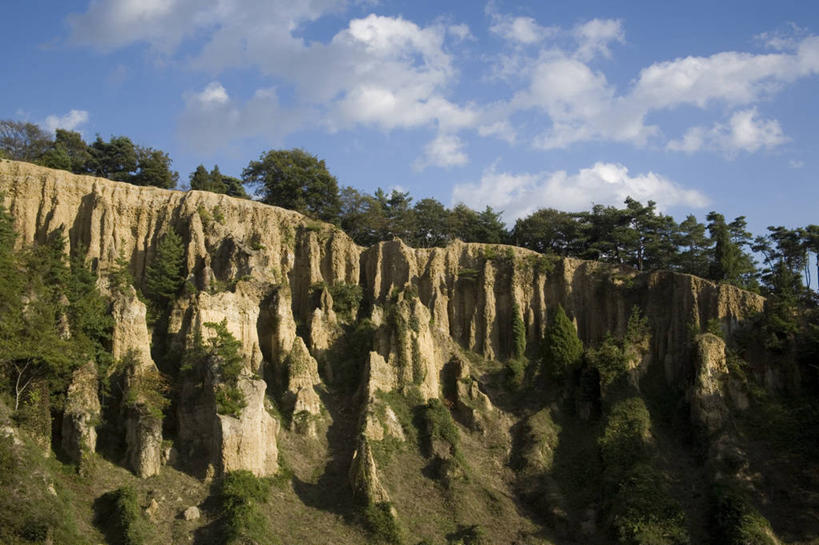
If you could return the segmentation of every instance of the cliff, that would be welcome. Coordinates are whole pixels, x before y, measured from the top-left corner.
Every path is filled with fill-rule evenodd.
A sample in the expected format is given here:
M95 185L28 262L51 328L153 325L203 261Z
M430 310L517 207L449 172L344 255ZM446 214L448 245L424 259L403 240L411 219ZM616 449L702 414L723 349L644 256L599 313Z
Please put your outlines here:
M499 441L506 456L512 448L516 412L503 406L505 397L487 371L514 357L513 322L523 320L528 356L536 361L557 304L567 310L585 347L597 346L607 335L624 336L633 308L638 308L649 324L648 344L631 366L636 379L658 368L667 388L693 400L692 418L710 429L725 418L726 404L707 401L721 386L709 381L698 361L719 359L694 341L705 325L716 320L727 335L764 308L765 298L740 289L669 271L639 273L631 269L573 259L550 259L534 252L509 246L454 242L445 248L412 249L398 239L362 249L338 228L274 206L199 191L179 192L136 186L4 160L0 162L0 194L13 217L20 245L30 245L63 228L71 251L82 250L100 275L100 288L112 297L114 358L136 353L135 374L160 371L179 378L171 414L162 426L149 411L133 410L124 421L129 467L141 476L157 475L168 460L204 478L244 468L262 477L278 473L282 434L300 434L309 445L332 450L334 433L353 434L335 452L351 491L366 504L391 505L399 500L375 448L387 440L403 443L409 440L396 404L385 400L388 395L416 391L420 402L441 398L460 424L484 439ZM173 229L185 244L185 288L172 304L161 327L147 321L145 306L133 291L119 295L109 288L106 275L125 257L137 289L142 288L160 239ZM219 362L212 361L190 374L180 373L183 357L198 336L209 339L214 333L206 324L222 322L241 345L243 368L237 383L247 404L238 415L221 414L213 393L219 389ZM92 447L95 435L87 429L100 403L94 399L71 410L80 415L64 425L74 452ZM433 455L447 479L459 480L457 444L442 449L433 441ZM370 333L356 350L349 350L356 327L366 323ZM344 289L361 289L351 308L341 304ZM339 396L354 413L344 427L344 411L337 410ZM383 513L395 522L405 516L392 506ZM163 443L163 432L174 442L172 453ZM341 387L352 372L352 389Z

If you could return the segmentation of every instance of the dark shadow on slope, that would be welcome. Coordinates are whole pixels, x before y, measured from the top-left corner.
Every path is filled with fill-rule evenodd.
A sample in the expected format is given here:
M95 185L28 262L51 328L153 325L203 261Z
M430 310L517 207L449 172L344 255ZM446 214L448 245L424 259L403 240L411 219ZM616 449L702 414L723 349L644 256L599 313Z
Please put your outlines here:
M356 428L357 422L353 412L345 409L349 401L339 395L322 394L321 398L333 421L326 433L329 458L321 475L315 483L293 477L292 484L294 492L305 505L340 515L349 520L353 517L355 509L348 474L355 446Z

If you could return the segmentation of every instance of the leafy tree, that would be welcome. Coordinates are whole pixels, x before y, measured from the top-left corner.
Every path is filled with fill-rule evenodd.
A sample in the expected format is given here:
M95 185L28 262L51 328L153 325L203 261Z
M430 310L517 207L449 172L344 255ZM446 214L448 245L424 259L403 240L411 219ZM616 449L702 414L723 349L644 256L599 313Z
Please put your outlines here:
M337 222L340 208L339 190L336 178L329 173L323 161L303 150L274 150L263 153L258 161L251 161L241 174L245 184L251 184L260 186L263 202L295 210L314 218L331 222Z
M117 181L129 181L132 172L137 169L138 162L137 149L129 138L122 136L111 138L110 142L106 142L98 135L96 139L89 147L91 158L89 171L97 176Z
M527 217L517 220L511 236L516 244L543 253L563 256L576 255L573 246L579 238L579 223L576 217L571 214L549 208L538 210Z
M580 362L583 354L583 346L578 336L574 325L565 313L562 305L558 304L554 312L544 340L544 368L548 375L558 378L562 378Z
M8 120L0 120L0 149L7 158L13 160L34 162L40 159L46 152L52 144L51 136L33 123Z
M167 189L176 187L178 180L178 173L170 169L172 161L166 152L154 149L135 146L136 160L136 173L130 176L126 176L122 181L127 181L136 185L149 186L154 186Z
M340 227L358 244L369 246L381 240L381 235L386 229L385 225L386 221L380 202L371 196L361 193L353 187L346 186L342 189L340 197Z
M175 230L171 229L158 242L155 256L146 271L145 284L145 294L152 303L154 312L163 310L175 297L184 283L184 248L181 239Z
M67 170L77 174L84 174L89 172L92 157L87 146L80 133L57 128L55 140L51 148L46 151L41 160L43 165L51 168Z
M408 241L412 246L425 248L443 246L448 242L447 223L449 212L441 202L431 198L426 198L417 202L413 208L413 231Z

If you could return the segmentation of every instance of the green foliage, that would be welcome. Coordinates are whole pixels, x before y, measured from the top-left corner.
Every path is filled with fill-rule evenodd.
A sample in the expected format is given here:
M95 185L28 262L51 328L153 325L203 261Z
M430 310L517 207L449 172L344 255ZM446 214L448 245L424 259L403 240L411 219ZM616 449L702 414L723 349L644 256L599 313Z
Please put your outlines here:
M121 545L144 545L152 535L151 526L144 514L139 504L136 491L130 485L118 489L109 494L109 498L112 503L112 522L116 532L118 540Z
M116 259L114 265L108 273L109 287L114 291L123 292L130 286L134 286L134 278L130 270L130 262L125 256L122 250Z
M260 186L263 202L298 211L313 218L325 221L337 221L340 205L338 185L336 178L329 173L323 161L303 150L274 150L263 153L258 161L251 161L241 174L245 184L254 184Z
M748 499L746 494L734 485L723 483L714 486L712 493L713 508L711 512L713 529L715 534L716 542L726 545L774 545L779 542L774 538L769 523L753 506Z
M338 341L329 355L330 362L334 372L333 383L349 391L354 391L358 386L362 376L364 364L367 360L369 353L373 348L373 342L377 327L370 319L366 318L353 324L344 327L344 333Z
M256 477L249 471L239 470L227 474L221 481L219 493L222 533L220 543L227 545L277 545L280 541L274 536L269 523L261 509L261 505L267 502L270 492L271 483L267 480Z
M342 317L349 320L353 319L357 311L363 295L362 287L357 284L339 282L329 286L329 291L333 301L333 309Z
M628 357L621 343L611 336L607 335L599 347L595 349L588 349L584 354L584 358L587 365L598 370L600 378L600 385L603 390L615 382L624 375L627 369Z
M427 404L421 409L421 439L426 445L427 450L431 450L432 442L437 440L444 441L452 447L453 451L457 451L459 447L459 432L457 427L448 408L437 398L429 400Z
M12 160L33 162L38 160L43 156L50 146L50 135L33 123L8 120L0 120L0 149L7 158Z
M545 336L544 343L544 354L543 359L545 374L558 379L563 378L577 366L581 359L583 352L583 346L578 336L573 323L571 322L560 304L558 304L552 315L552 319Z
M403 542L403 532L392 512L393 506L388 502L378 502L380 503L369 504L364 507L362 514L366 527L376 539L380 543L399 544Z
M52 480L57 461L44 457L40 448L26 443L18 445L11 434L0 434L0 509L0 544L21 545L25 543L83 543L87 541L80 534L76 525L80 515L76 510L74 499L62 482ZM53 484L54 495L50 492L46 483Z
M174 229L170 229L157 243L155 256L147 268L145 279L145 295L151 303L149 310L155 317L165 311L170 303L179 292L184 282L184 247L181 239Z
M526 347L526 330L524 322L522 318L520 309L517 303L513 303L512 312L512 358L518 360L525 357Z
M227 329L227 322L224 318L220 323L210 322L203 324L214 331L214 336L209 339L208 356L218 362L219 382L216 392L217 413L234 416L238 418L246 405L246 401L242 392L238 387L238 379L244 367L244 359L240 351L242 343L234 337Z
M630 397L618 402L611 408L603 434L599 441L602 459L607 470L611 477L619 480L622 474L628 471L631 467L640 462L646 461L650 458L651 420L648 410L642 399L638 397Z
M123 402L125 406L146 415L159 420L163 419L163 413L171 403L167 396L170 391L170 384L167 378L160 372L154 368L140 369L136 351L130 350L116 366L127 377L128 387Z
M612 502L613 525L619 543L631 545L685 545L691 542L685 526L685 515L679 503L670 494L664 483L665 479L661 472L649 464L636 464L628 473L626 477L621 483Z

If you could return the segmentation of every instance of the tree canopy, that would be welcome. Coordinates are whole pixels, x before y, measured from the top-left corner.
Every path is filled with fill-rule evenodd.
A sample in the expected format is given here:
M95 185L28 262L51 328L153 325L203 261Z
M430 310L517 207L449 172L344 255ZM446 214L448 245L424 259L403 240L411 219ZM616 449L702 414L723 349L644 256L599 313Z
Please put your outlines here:
M331 222L337 221L340 208L340 200L337 179L330 174L323 161L303 150L272 150L262 154L258 161L251 161L242 174L243 183L258 186L261 192L261 200L266 203L295 210L316 219Z

